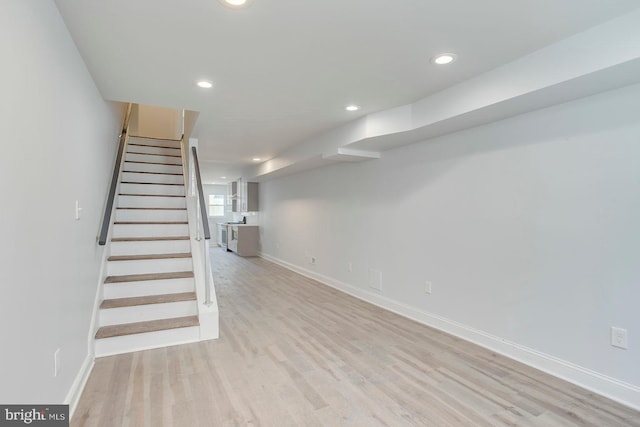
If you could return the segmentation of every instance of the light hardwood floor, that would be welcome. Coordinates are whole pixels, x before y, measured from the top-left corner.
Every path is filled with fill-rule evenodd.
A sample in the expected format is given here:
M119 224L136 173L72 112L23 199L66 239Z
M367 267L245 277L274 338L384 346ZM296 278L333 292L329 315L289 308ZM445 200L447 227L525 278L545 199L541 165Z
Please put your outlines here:
M555 378L471 344L372 306L259 258L242 258L215 248L212 252L221 323L220 340L97 359L71 424L75 426L459 426L640 426L640 413Z

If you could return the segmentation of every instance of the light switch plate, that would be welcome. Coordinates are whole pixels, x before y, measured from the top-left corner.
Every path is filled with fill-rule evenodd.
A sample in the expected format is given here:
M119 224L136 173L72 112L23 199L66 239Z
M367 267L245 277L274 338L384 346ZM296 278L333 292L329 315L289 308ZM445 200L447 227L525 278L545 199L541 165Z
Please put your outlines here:
M60 348L58 348L54 353L54 363L53 376L56 377L58 376L60 369Z
M80 207L80 203L79 200L76 200L75 203L75 218L76 220L80 220L81 216L81 213L83 209Z

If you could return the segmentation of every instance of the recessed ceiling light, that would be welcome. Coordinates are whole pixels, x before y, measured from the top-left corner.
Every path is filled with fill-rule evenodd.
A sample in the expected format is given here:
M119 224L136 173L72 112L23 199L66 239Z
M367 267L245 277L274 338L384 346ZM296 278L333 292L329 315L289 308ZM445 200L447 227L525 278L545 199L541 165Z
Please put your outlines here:
M224 176L221 176L220 179L225 179L228 177Z
M261 158L259 158L255 157L254 159L253 157L253 161L261 161Z
M245 7L249 5L249 0L220 0L222 4L229 7L236 8L240 8Z
M213 87L213 83L209 81L203 80L197 82L197 87L198 85L201 89L202 88L208 89Z
M360 107L356 105L348 105L345 109L348 111L356 111L360 109Z
M452 53L445 53L434 56L432 59L432 62L438 65L444 65L449 64L453 62L457 59L457 55Z

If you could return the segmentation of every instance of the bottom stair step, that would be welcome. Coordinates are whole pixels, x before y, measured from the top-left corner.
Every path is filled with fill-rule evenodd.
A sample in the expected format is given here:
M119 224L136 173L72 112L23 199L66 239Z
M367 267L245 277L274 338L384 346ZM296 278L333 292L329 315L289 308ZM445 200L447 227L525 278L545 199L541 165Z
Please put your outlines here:
M199 321L197 316L187 316L185 317L173 318L148 321L108 326L101 327L97 332L95 338L101 339L145 333L173 329L199 326Z

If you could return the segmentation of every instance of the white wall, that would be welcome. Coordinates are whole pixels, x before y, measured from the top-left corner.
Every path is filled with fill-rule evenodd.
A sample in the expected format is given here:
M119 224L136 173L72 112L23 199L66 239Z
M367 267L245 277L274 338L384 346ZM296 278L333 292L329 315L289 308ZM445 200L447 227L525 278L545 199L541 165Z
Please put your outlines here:
M89 326L99 274L102 250L96 243L121 124L122 107L103 101L72 40L53 1L4 0L0 17L0 54L5 59L0 70L0 128L3 150L0 162L2 205L0 227L0 257L2 264L0 319L2 343L0 355L0 403L63 403L88 355ZM60 347L60 376L53 378L53 353ZM79 200L83 209L81 221L74 220L75 200Z
M431 140L384 152L382 159L358 164L340 164L261 183L261 245L264 255L362 297L466 336L542 367L640 408L640 201L640 86L632 86ZM609 345L611 325L629 329L629 350L617 349ZM369 269L382 271L382 293L368 287ZM433 282L433 294L424 294L425 279ZM316 266L309 263L311 255L317 259Z
M182 110L163 107L144 105L133 105L131 117L129 134L135 136L153 137L154 138L179 140L182 136Z

